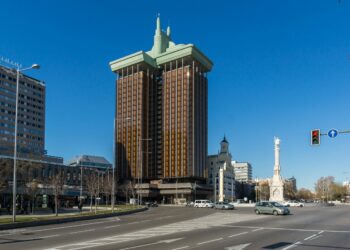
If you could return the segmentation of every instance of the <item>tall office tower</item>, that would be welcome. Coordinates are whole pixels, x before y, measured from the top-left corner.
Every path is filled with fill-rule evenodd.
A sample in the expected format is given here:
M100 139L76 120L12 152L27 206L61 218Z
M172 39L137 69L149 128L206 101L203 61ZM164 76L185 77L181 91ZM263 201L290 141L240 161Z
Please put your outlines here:
M38 80L22 74L20 74L19 89L18 111L17 156L20 158L39 158L44 154L45 142L45 84ZM16 98L16 71L0 65L0 150L0 156L6 156L13 157L14 151L15 116Z
M198 178L205 177L206 158L207 154L208 92L207 72L212 69L212 62L198 49L192 44L181 44L175 45L171 38L170 26L165 33L161 28L160 19L158 16L153 45L151 50L147 52L141 51L111 62L111 70L117 74L118 78L116 83L117 87L116 122L115 132L116 138L116 159L117 173L121 179L131 179L141 177L147 179Z

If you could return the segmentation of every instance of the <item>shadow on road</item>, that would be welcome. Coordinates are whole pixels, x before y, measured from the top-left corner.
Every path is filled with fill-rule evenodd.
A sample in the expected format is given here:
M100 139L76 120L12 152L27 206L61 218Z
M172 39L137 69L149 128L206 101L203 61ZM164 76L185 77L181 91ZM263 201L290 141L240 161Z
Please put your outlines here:
M20 243L24 242L37 241L42 239L30 239L26 240L14 239L8 239L0 238L0 245L3 244L9 244Z
M325 249L343 249L350 250L350 247L339 247L335 246L319 245L308 244L300 243L302 244L298 244L298 246L312 247L316 249L318 248ZM277 243L263 247L263 249L275 249L287 246L294 244L295 243L287 242L280 242L278 243Z

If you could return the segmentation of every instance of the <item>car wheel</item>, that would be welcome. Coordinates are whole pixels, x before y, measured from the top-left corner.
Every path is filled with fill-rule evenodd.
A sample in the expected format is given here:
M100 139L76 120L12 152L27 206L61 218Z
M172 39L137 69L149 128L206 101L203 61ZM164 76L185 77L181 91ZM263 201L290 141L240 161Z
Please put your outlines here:
M255 210L255 212L258 216L260 213L260 211L259 210Z
M279 213L275 210L274 212L273 210L273 215L277 216L278 214Z

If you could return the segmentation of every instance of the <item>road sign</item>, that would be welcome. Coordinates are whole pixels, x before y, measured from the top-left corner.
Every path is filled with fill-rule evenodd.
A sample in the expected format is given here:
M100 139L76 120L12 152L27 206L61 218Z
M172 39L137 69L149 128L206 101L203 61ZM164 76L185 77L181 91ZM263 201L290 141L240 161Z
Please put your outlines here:
M338 134L338 130L334 129L332 129L328 131L328 136L331 138L335 138Z

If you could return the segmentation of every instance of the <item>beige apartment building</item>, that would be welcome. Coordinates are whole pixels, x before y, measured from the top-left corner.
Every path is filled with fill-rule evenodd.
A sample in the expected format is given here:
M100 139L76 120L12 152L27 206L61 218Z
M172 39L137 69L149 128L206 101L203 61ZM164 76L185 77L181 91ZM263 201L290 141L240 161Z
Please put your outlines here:
M28 76L21 73L19 83L18 110L18 129L17 138L18 150L17 154L19 158L37 158L42 156L45 152L45 84L41 81ZM0 65L0 156L13 156L14 152L15 119L16 105L16 71Z

